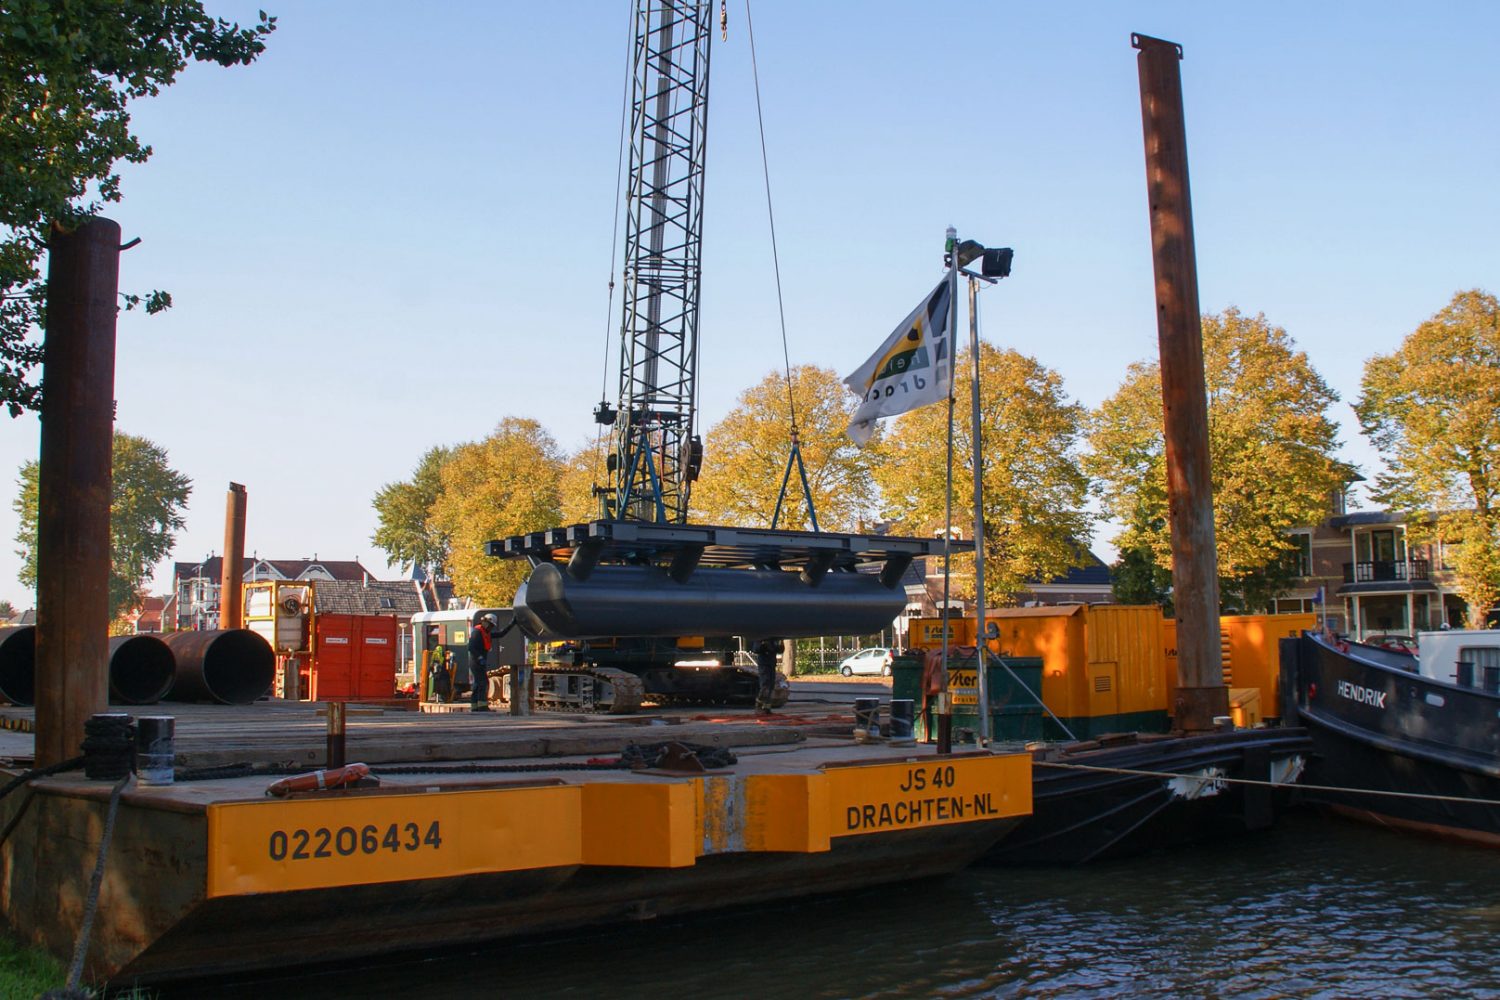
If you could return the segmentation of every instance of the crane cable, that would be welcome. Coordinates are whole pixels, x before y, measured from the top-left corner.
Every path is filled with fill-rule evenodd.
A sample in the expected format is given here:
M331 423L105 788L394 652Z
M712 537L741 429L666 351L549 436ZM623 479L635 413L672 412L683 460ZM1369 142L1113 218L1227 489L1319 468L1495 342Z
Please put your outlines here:
M768 219L770 231L789 415L790 451L772 521L773 530L779 523L782 508L794 465L798 471L807 507L809 521L814 532L819 530L814 500L801 450L792 372L790 367L789 350L777 241L764 126L762 103L750 0L745 0L747 34L749 41ZM721 27L726 27L727 14L721 12Z
M601 368L601 405L606 404L610 363L609 359L612 336L613 297L615 289L615 271L618 259L621 219L620 204L625 156L625 137L633 77L634 17L632 13L627 34L627 47L617 147L617 166L614 207L612 212L613 226L611 241L611 258L608 276L608 288L603 357ZM598 423L592 465L592 476L597 485L605 424Z
M797 439L797 416L794 398L782 288L767 152L750 0L745 0L747 33L749 41L759 133L768 218L770 229L780 328L787 388L789 414L793 441ZM725 24L726 12L721 14L721 27Z

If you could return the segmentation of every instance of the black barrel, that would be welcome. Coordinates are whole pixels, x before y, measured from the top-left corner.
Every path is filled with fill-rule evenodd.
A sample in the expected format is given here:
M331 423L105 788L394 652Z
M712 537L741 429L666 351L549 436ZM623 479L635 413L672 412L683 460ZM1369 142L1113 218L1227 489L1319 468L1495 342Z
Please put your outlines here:
M906 593L883 585L876 574L830 571L813 586L794 571L699 568L679 584L665 568L650 566L599 566L582 581L554 563L541 563L517 592L513 609L521 627L531 638L550 641L603 636L706 637L742 636L787 638L876 633L889 626L905 605Z
M112 637L109 642L109 673L111 702L142 705L155 703L165 697L174 682L175 662L172 652L160 637L149 634Z
M35 626L11 626L0 629L0 697L14 705L29 706L35 702Z
M166 699L176 701L216 701L227 704L250 704L267 693L274 682L276 665L274 651L263 637L247 629L184 631L164 634L164 639L175 658L175 679Z

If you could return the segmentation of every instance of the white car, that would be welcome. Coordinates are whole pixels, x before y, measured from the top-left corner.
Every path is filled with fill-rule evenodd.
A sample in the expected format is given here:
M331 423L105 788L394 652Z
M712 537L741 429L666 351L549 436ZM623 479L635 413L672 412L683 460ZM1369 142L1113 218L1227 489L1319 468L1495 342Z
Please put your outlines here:
M840 662L839 673L846 677L857 674L868 675L890 676L893 662L893 652L890 648L876 647L861 650Z

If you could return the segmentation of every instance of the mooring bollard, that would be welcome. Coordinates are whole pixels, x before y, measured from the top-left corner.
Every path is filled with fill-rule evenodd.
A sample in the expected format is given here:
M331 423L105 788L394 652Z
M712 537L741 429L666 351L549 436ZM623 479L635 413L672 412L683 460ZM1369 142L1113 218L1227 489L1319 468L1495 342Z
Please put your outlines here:
M889 739L891 746L915 746L914 730L915 714L915 703L913 699L892 699L890 703L890 716Z
M136 769L138 781L143 785L169 785L174 783L175 753L175 718L168 716L153 717L148 716L136 719L135 735Z
M326 768L338 768L344 766L346 745L345 738L345 706L343 702L331 701L326 703L327 717L327 729Z

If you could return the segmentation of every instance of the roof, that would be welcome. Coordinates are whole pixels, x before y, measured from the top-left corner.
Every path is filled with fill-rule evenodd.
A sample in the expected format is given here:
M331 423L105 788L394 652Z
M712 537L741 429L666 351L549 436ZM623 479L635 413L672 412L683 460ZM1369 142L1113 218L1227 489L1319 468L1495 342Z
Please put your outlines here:
M347 581L362 581L373 577L357 560L342 560L300 559L292 560L245 557L242 561L242 576L248 576L255 565L260 564L270 565L283 578L291 580L301 578L310 570L319 567L326 571L334 580ZM199 562L185 562L179 561L174 563L174 580L201 578L217 580L222 577L222 557L214 556Z
M1078 553L1085 558L1085 565L1070 567L1064 574L1044 582L1050 585L1095 585L1110 586L1112 582L1111 570L1096 554L1088 549ZM1030 581L1034 583L1044 581Z
M386 615L409 616L424 610L416 588L411 580L391 581L372 580L367 583L356 581L316 581L314 589L316 614Z

